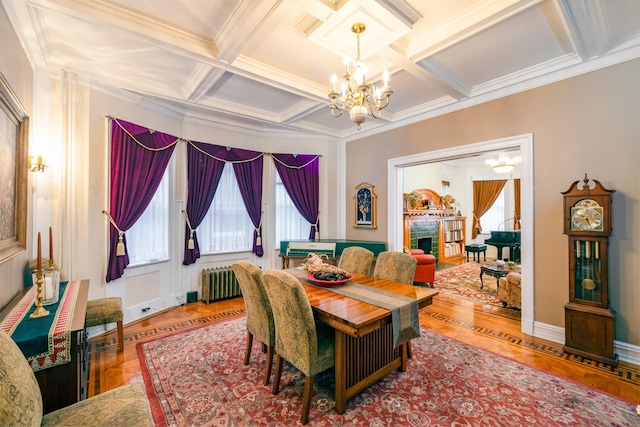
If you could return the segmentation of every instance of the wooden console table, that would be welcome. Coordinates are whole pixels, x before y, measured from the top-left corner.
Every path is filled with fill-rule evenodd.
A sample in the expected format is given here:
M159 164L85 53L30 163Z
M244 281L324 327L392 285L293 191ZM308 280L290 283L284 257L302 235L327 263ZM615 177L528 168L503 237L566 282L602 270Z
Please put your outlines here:
M81 280L76 302L71 315L70 346L70 362L39 370L34 373L39 385L42 395L44 413L48 413L87 398L89 367L89 357L85 324L86 306L89 287L89 280ZM26 295L30 288L24 288L0 313L0 321L5 319L11 311L21 300ZM49 316L56 315L52 312Z

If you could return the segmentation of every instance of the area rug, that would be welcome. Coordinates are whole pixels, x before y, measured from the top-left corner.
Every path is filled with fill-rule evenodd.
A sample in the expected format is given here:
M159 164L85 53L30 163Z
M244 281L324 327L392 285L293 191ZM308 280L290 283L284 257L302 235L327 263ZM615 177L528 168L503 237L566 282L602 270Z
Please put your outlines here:
M441 293L476 302L502 307L502 304L498 298L497 293L497 279L488 275L483 276L484 286L480 289L481 284L480 277L480 268L481 264L473 262L469 263L465 263L438 271L435 274L434 288Z
M409 360L406 373L395 372L350 400L345 413L339 416L334 410L333 373L331 369L316 378L309 425L314 426L606 426L638 427L634 404L476 348L422 328L420 337L413 340L413 358ZM138 344L138 352L147 391L156 424L160 426L286 426L299 425L304 383L303 375L285 363L279 395L272 395L270 386L262 386L265 358L259 343L254 342L250 364L242 365L246 334L245 321L243 317L144 343Z

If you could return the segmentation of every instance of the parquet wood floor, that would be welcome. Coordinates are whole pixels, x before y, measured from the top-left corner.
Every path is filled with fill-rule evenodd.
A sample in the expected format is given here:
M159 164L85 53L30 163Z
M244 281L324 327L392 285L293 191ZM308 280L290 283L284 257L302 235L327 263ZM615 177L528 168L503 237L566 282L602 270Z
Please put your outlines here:
M561 344L529 336L521 333L519 320L496 315L479 304L463 303L456 299L437 296L433 304L421 310L419 318L421 327L432 330L458 340L534 367L640 404L640 367L622 362L616 368L600 363L563 353ZM204 325L208 323L245 314L242 297L208 304L199 301L157 313L135 322L125 325L124 332L125 347L123 352L117 352L117 340L115 330L89 340L91 355L89 397L128 383L142 381L136 344Z

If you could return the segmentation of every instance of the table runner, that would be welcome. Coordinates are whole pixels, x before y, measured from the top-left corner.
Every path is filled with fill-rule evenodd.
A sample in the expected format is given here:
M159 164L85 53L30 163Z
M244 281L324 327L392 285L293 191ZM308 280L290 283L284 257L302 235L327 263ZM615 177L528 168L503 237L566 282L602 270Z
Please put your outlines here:
M352 298L379 307L387 309L391 312L392 320L394 348L412 339L420 336L420 332L418 316L418 301L412 298L368 286L355 283L346 283L344 285L327 289L338 294ZM313 285L316 286L313 282L309 282Z
M343 285L335 287L324 287L320 286L306 279L306 273L297 271L293 275L299 279L303 279L308 283L314 286L329 290L335 293L367 303L391 311L393 334L394 348L412 339L420 336L420 332L418 316L418 303L416 299L369 286L356 283L346 283Z
M9 334L19 347L27 359L33 371L37 371L70 362L70 332L72 318L80 287L80 281L60 282L60 297L58 302L44 307L51 313L47 316L38 318L29 318L30 314L35 310L35 291L33 287L23 296L20 301L0 324L0 329Z

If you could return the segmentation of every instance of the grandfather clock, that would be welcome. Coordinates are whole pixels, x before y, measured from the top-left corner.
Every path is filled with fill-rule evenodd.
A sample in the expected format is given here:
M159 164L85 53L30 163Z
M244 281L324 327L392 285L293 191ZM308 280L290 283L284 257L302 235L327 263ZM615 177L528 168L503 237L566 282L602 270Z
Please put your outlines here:
M564 234L568 234L569 268L569 302L565 306L565 344L562 350L566 352L616 366L618 357L614 352L614 331L615 311L609 307L608 256L608 239L612 232L611 219L612 195L615 190L607 190L596 180L592 180L591 187L586 173L582 184L578 181L574 182L568 190L562 193L564 198Z

